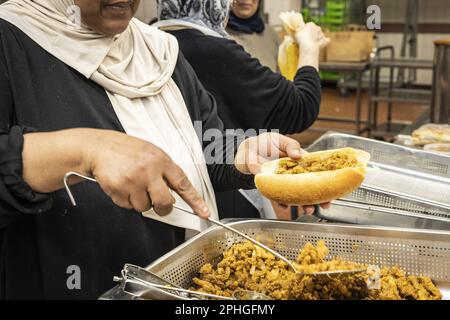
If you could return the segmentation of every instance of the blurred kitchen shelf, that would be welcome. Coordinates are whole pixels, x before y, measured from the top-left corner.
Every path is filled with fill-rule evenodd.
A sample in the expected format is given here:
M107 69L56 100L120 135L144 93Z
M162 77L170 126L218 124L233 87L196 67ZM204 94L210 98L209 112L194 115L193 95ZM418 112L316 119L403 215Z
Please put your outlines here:
M387 58L377 58L372 61L371 64L372 67L384 67L416 69L434 69L434 64L432 60L413 59L409 58L393 58L395 59Z
M385 138L387 137L394 138L399 135L411 135L413 131L417 129L424 124L429 122L429 112L427 111L421 114L415 121L393 121L389 124L390 123L385 123L378 125L375 129L371 131L373 138Z
M426 105L430 105L432 95L430 90L418 89L395 88L390 90L389 89L381 90L377 96L373 96L372 99L373 102L387 102L408 103L421 104Z
M371 131L371 135L373 138L385 140L391 140L389 139L385 139L389 137L393 140L394 137L398 135L412 124L411 122L407 122L397 121L399 122L385 123L378 125L376 129Z
M362 118L362 86L363 76L366 71L370 69L369 61L363 61L361 62L320 62L320 70L323 72L328 72L347 73L356 74L356 79L357 83L356 88L356 106L355 111L356 115L355 118L329 117L319 117L318 121L319 120L324 121L335 122L339 123L340 122L351 123L355 125L355 129L352 134L360 134L367 131L366 123ZM361 126L366 125L363 127Z
M372 60L370 64L370 70L369 109L369 137L378 137L393 136L397 135L412 123L406 123L399 121L394 121L393 116L393 108L398 106L398 104L414 104L428 106L428 115L430 116L431 109L432 93L431 89L426 89L413 85L402 77L398 78L396 82L394 79L394 72L397 68L400 73L406 70L411 70L415 71L421 69L430 70L434 71L434 61L412 58L396 58L393 46L378 47L377 54ZM386 123L378 125L378 111L380 103L387 103L387 116ZM389 83L388 88L382 88L380 83L381 69L389 69ZM390 52L391 58L381 58L380 53L385 51Z
M355 131L354 130L350 130L338 129L334 128L330 129L330 127L326 128L327 127L312 127L308 129L308 130L312 132L327 132L331 131L348 134L353 135L355 135Z

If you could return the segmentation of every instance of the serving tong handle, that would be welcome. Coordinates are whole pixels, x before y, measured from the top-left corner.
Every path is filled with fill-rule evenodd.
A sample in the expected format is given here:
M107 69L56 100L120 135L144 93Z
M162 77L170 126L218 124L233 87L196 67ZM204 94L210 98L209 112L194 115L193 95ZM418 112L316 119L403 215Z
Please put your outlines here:
M121 282L125 284L130 283L136 284L142 286L146 288L155 288L160 289L166 291L172 291L176 292L180 294L187 294L191 296L195 296L205 298L220 300L233 300L232 298L211 294L185 289L173 284L166 280L161 278L155 274L150 271L140 267L130 264L126 264L123 269L121 273L121 277L115 277L114 280L116 282ZM124 291L129 294L135 296L141 297L142 295L131 292L127 290L125 285ZM147 279L153 279L150 281ZM141 276L137 275L140 274Z

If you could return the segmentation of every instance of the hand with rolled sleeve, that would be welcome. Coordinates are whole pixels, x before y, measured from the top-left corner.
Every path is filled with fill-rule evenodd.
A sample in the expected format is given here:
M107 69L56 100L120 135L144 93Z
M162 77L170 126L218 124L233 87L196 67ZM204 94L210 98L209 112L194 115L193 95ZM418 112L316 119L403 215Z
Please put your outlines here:
M164 151L149 142L115 131L91 129L71 129L48 133L32 133L24 136L23 160L23 178L35 192L48 193L55 191L63 187L63 177L67 171L75 171L84 175L94 177L98 182L103 190L118 207L144 212L153 207L154 211L163 217L172 211L175 200L171 193L170 189L176 192L194 211L199 216L205 218L209 216L209 210L206 205L185 174ZM70 178L70 183L81 182L78 178ZM42 168L51 168L51 170L42 170Z

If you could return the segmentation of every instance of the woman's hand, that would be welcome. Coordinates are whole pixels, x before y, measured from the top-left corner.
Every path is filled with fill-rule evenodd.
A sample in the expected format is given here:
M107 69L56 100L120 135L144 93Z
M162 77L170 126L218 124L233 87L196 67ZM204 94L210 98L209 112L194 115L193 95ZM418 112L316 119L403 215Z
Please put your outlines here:
M123 208L133 209L139 212L148 211L152 206L157 214L164 216L171 212L176 199L171 194L170 189L177 193L193 210L198 215L205 218L209 217L209 210L203 200L179 166L175 164L165 152L151 143L117 132L107 131L95 147L86 158L89 159L89 169L107 195L112 199L114 203Z
M306 49L316 48L320 49L324 48L329 44L330 40L329 38L326 38L321 28L317 25L311 22L309 22L303 27L298 30L296 34L296 39L301 49Z
M175 200L170 191L171 189L182 197L198 216L205 218L209 216L209 210L201 197L191 184L184 172L174 163L170 157L159 148L148 142L115 131L88 129L72 129L57 132L45 133L34 133L25 135L25 141L23 154L24 170L24 178L34 191L48 193L62 188L63 177L67 171L74 171L96 178L101 187L114 203L123 208L133 209L139 212L145 212L153 206L156 213L163 216L168 214L172 211ZM73 183L80 181L75 178L69 181Z
M306 153L301 147L300 143L293 139L276 133L265 133L255 137L248 138L240 145L235 158L235 166L242 174L258 174L261 170L261 165L269 161L285 157L289 157L295 160L301 160L302 155ZM313 214L316 209L312 206L305 206L304 209L306 214ZM329 203L321 204L322 208L327 209L331 206Z
M296 39L299 45L300 51L299 64L299 68L306 66L312 66L318 69L319 65L319 60L320 50L326 47L330 43L330 39L325 36L321 28L315 24L310 22L303 27L298 30L296 34Z
M235 159L235 166L242 174L258 174L261 170L261 165L269 161L285 157L289 157L295 160L300 160L305 151L301 149L300 143L293 139L276 133L264 133L258 136L246 139L239 147Z

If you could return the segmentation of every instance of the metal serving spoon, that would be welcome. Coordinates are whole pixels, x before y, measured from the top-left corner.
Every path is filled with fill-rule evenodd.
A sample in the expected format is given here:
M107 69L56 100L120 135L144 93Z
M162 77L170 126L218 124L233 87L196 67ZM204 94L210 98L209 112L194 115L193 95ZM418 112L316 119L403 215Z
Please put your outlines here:
M345 274L353 274L357 273L366 272L366 268L357 269L351 270L344 270L328 271L308 273L298 271L295 266L290 260L274 250L256 240L237 230L219 221L210 217L205 220L210 222L234 233L249 241L255 245L260 247L269 252L279 259L285 262L296 274L303 275L319 276L324 275L329 276L333 276ZM76 206L76 202L68 184L68 179L72 176L77 176L85 179L90 181L98 183L96 179L74 172L68 172L64 177L64 184L70 200L73 206ZM193 211L187 210L176 205L172 206L179 210L189 214L197 216Z

